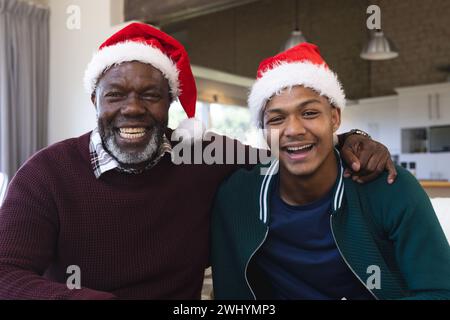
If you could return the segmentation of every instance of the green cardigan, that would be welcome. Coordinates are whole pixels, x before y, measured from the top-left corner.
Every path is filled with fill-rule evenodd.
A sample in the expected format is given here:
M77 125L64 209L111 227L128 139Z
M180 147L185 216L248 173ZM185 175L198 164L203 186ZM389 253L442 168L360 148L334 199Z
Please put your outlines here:
M343 177L343 168L340 161L338 178L334 187L332 210L330 221L336 244L345 262L376 299L450 299L450 247L437 218L427 195L414 177L407 170L397 167L398 177L393 185L387 185L387 173L381 175L374 181L361 185ZM252 259L257 250L263 245L269 231L270 209L270 196L278 167L278 161L273 161L270 166L259 165L251 170L242 169L238 171L222 184L217 194L213 212L211 258L213 273L214 292L216 299L265 299L271 297L270 288L267 281ZM379 287L374 281L374 271L373 266L379 267ZM269 172L262 174L262 170Z

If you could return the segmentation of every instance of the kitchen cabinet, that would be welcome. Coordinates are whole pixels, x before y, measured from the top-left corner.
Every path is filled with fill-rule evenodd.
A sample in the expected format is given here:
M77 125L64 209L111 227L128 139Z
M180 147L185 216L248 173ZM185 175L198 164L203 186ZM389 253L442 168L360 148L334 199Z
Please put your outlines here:
M450 157L450 153L423 153L421 154L401 154L399 159L400 163L405 161L408 165L411 163L416 163L416 168L415 173L417 178L423 180L450 180L450 168L448 164Z
M449 181L450 179L450 165L449 167L450 154L449 152L446 152L442 153L431 154L436 160L436 167L432 168L430 172L431 177L432 179L441 180L445 180Z
M416 165L415 174L418 179L435 180L450 180L450 155L445 144L446 134L438 133L446 128L442 126L450 126L450 83L441 83L436 84L396 89L398 95L364 99L349 102L347 107L342 113L342 122L339 133L358 128L368 132L373 138L387 146L392 155L398 155L399 163L406 162L408 166L413 163ZM430 152L430 146L443 145L444 147L434 147L442 152Z
M434 152L450 152L450 125L444 125L440 126L434 126L429 128L429 144L430 148L429 151L433 153Z
M430 85L418 86L401 88L397 88L399 113L401 116L399 119L399 124L401 128L405 128L426 127L450 124L450 83L439 83Z
M442 90L435 93L434 98L434 106L436 121L435 119L435 124L438 125L450 125L450 85L448 89L449 90ZM432 108L433 110L433 105Z
M356 128L366 131L376 140L386 145L392 154L400 154L401 133L398 121L399 116L398 111L398 96L385 96L383 97L362 99L356 102L350 102L342 114L342 123L339 132L344 132Z

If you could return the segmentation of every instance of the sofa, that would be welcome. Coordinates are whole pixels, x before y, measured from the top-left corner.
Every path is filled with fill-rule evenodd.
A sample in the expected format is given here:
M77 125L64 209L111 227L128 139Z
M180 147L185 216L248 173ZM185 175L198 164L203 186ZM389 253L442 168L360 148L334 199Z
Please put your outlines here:
M446 235L447 239L450 244L450 198L432 198L431 201L434 208L437 216Z

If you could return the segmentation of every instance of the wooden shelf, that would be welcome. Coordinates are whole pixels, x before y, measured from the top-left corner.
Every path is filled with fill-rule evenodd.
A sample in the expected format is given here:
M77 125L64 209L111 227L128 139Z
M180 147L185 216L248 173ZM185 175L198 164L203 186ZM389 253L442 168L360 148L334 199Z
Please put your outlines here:
M450 188L450 182L446 181L439 181L425 180L421 180L420 183L424 188Z

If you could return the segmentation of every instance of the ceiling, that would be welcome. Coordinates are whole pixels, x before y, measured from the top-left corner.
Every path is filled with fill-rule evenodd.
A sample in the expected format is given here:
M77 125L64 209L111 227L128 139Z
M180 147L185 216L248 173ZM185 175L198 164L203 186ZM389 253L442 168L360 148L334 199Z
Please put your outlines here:
M238 105L243 106L247 105L247 101L248 93L255 80L252 79L231 74L198 66L192 66L193 73L195 77L198 91L198 99L204 102L213 103L218 103L232 105Z
M188 19L239 6L258 1L260 0L167 0L163 1L159 0L125 0L125 15L126 21L135 20L143 20L154 25L163 26Z

